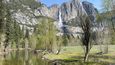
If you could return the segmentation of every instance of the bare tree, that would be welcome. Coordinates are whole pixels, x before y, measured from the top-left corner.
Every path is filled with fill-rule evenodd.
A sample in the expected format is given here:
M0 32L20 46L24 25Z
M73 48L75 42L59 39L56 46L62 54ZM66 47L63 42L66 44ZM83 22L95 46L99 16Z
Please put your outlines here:
M78 12L78 16L82 30L82 33L81 40L85 53L84 62L88 61L88 59L89 53L92 47L93 46L92 41L95 41L96 37L96 33L94 32L97 32L92 30L94 30L96 26L94 26L95 24L94 25L95 21L95 17L94 13L95 9L91 7L93 6L86 4L83 2L83 4L82 2L83 6L80 6L80 4L78 4L79 8ZM87 3L89 2L84 1Z
M115 1L115 0L102 0L103 7L105 12L106 12L106 15L104 16L111 17L111 19L109 21L111 22L112 28L114 31L115 33L115 24L114 23L115 19L115 15L114 17L115 13L115 3L114 5Z
M92 46L91 42L90 44L91 34L91 22L89 18L87 16L84 20L83 18L82 16L80 20L83 20L81 21L81 25L83 32L82 39L82 43L85 48L85 56L84 61L87 61L88 59L89 52Z

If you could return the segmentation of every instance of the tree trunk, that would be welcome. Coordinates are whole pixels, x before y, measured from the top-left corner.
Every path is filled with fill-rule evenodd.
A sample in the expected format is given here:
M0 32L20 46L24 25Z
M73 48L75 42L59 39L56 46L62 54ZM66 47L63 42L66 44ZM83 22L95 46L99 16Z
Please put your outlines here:
M4 34L0 34L0 46L2 53L4 51L4 47L5 35Z
M87 62L88 61L89 51L89 47L87 45L85 53L84 62Z
M28 42L29 44L27 37L25 40L25 48L27 51L28 47Z
M19 50L18 42L17 40L16 45L17 50Z
M57 56L60 52L61 50L61 48L60 46L56 53Z

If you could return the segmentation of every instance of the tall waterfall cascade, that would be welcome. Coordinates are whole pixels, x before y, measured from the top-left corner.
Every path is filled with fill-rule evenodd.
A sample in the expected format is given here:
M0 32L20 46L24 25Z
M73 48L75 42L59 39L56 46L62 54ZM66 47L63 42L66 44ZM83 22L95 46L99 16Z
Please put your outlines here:
M60 10L59 11L59 20L58 27L61 29L63 25L62 16L62 14Z

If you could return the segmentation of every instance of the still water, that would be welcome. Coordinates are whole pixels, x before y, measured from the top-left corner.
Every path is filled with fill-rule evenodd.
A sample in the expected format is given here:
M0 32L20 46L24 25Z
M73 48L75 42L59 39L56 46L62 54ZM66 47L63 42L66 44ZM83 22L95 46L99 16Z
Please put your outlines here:
M13 51L11 52L7 53L9 54L1 55L0 58L0 65L115 65L115 64L103 63L97 63L91 62L85 63L78 61L50 61L46 60L41 57L41 54L35 54L31 51Z

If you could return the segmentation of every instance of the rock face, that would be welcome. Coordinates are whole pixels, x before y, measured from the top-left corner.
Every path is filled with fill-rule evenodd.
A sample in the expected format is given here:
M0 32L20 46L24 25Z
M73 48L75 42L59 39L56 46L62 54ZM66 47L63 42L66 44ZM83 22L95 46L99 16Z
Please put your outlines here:
M86 1L85 1L83 2L82 3L83 7L85 10L88 16L90 17L91 21L95 22L97 11L97 10L93 5L93 4Z
M60 27L63 31L64 33L67 32L65 33L72 32L73 34L72 30L69 31L69 29L76 29L74 31L78 29L74 27L78 27L79 25L80 20L79 22L78 12L79 14L83 14L85 13L90 16L91 20L94 22L96 17L95 15L97 11L97 10L93 5L93 4L86 1L84 1L81 3L80 4L79 0L71 0L70 2L66 2L59 6L60 5L55 5L57 4L50 6L52 7L46 7L48 6L44 5L41 7L35 10L34 14L37 16L41 15L44 16L49 17L57 21L56 22L57 27ZM19 15L15 15L16 18L20 20L20 16L21 17L27 20L28 20L27 22L20 22L25 24L22 25L26 24L26 26L31 24L35 25L37 21L35 20L37 19L33 19L30 24L29 22L28 17L25 16L27 15L22 14L21 13L19 17Z
M66 2L64 3L60 6L56 5L52 5L51 7L48 7L44 5L44 6L38 9L38 12L42 14L41 15L50 17L58 21L59 21L59 12L63 13L61 14L62 18L63 23L64 22L68 22L67 21L72 19L78 16L78 12L81 13L87 12L86 13L91 16L95 16L95 15L97 11L97 9L92 5L94 4L87 2L89 1L84 1L81 3L80 4L79 0L71 0L70 2ZM81 8L82 10L83 11L79 12L80 10Z
M46 7L48 6L44 5L41 7L37 9L37 10L38 16L40 12L40 16L41 15L53 18L53 19L58 20L59 10L59 6L55 4L55 5L50 6L52 7Z
M59 11L61 11L62 15L60 16L64 17L61 19L65 22L71 19L76 17L77 15L77 11L78 13L79 7L83 6L77 1L79 0L71 0L73 1L63 3L61 6L55 5L50 6L52 7L48 7L44 5L44 6L38 9L39 10L37 11L41 13L41 15L50 17L56 20L59 20Z
M71 2L63 3L60 8L62 13L63 21L65 21L66 23L66 21L76 17L78 13L79 8L80 10L81 4L76 0L72 0Z

